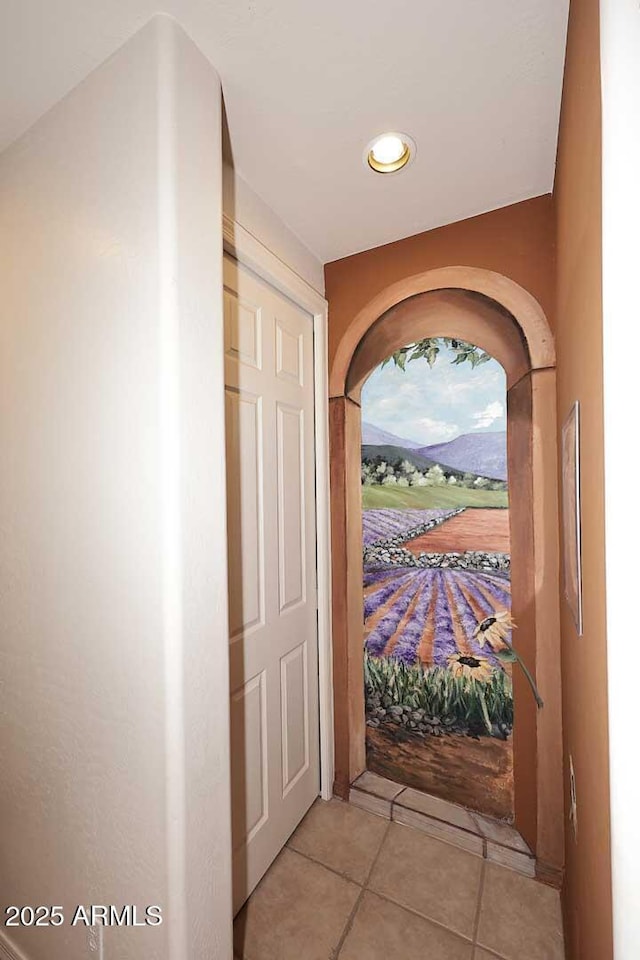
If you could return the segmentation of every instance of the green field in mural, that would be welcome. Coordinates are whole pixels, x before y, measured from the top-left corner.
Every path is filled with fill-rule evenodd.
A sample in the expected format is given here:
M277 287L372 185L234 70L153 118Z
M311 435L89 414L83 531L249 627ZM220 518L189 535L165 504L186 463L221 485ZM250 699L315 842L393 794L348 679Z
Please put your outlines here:
M365 486L362 492L362 504L364 510L379 508L419 509L428 508L465 507L508 508L508 495L507 491L465 489L448 487L415 487L411 488L374 486Z

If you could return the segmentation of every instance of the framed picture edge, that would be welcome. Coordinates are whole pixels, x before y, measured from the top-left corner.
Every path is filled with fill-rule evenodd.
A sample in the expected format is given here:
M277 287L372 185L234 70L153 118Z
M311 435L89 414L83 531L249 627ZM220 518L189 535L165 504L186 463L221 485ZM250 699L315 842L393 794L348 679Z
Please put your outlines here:
M582 546L581 515L581 479L580 456L580 427L581 423L580 408L580 401L576 400L572 405L564 421L562 429L562 453L564 459L565 447L565 434L573 416L575 423L574 453L575 463L575 538L576 560L576 593L577 609L573 608L573 602L568 590L566 553L567 549L566 536L566 518L563 517L563 532L565 539L563 555L563 578L564 595L572 614L578 638L583 636L582 564L581 550ZM564 507L564 490L562 501ZM564 484L564 470L562 476Z

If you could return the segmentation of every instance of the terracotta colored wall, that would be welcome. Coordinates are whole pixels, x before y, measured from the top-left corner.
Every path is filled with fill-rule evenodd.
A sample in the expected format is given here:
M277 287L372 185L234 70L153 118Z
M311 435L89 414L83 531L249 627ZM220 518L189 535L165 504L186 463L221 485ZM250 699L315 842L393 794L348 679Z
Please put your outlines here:
M577 782L578 838L576 843L567 821L565 906L570 960L609 960L612 956L605 608L603 461L601 252L601 142L599 28L599 0L572 0L555 193L557 224L557 307L556 311L558 414L560 425L574 400L580 399L582 416L582 499L584 636L578 639L567 604L562 603L563 720L566 767L572 754ZM568 800L568 774L565 768L566 795Z
M434 230L327 264L325 268L325 294L329 303L329 365L333 362L337 344L351 320L366 303L387 286L406 277L434 268L457 265L479 267L503 274L522 286L538 300L553 328L554 323L555 297L553 267L554 245L554 219L552 197L543 196Z

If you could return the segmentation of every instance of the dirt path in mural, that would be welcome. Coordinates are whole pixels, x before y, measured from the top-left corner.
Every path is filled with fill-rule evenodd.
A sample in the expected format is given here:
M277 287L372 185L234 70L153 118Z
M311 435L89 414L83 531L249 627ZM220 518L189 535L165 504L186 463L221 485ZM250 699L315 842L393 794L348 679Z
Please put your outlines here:
M395 726L384 725L378 728L366 727L367 768L396 782L454 802L488 815L503 819L513 817L513 759L511 742L485 736L477 740L461 735L452 735L441 737L416 737Z
M463 513L453 517L425 534L405 543L404 547L416 555L422 552L462 552L468 550L477 550L491 552L510 552L509 509L495 509L467 508Z

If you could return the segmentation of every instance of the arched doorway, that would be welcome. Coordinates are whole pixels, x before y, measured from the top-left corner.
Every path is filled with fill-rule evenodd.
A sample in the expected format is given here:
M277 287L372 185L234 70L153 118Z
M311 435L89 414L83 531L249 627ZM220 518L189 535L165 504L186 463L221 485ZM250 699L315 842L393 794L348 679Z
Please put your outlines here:
M404 280L383 291L355 317L338 347L330 375L330 422L333 572L333 612L336 793L346 797L351 782L365 769L365 722L362 647L362 517L360 497L361 386L372 369L399 346L424 337L457 337L476 344L499 361L507 376L509 476L514 493L511 550L513 615L518 625L518 648L532 668L546 706L538 712L523 676L514 675L514 698L517 720L514 732L515 823L537 856L540 874L555 875L561 867L563 843L559 633L555 395L555 359L553 341L545 316L536 301L518 285L497 274L473 268L456 267L438 270Z

